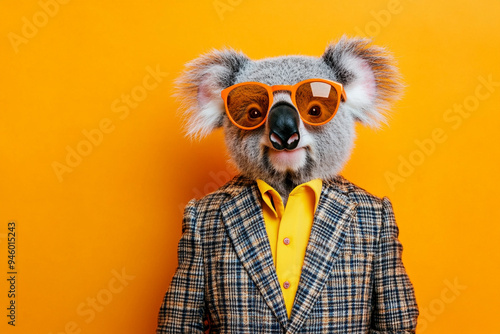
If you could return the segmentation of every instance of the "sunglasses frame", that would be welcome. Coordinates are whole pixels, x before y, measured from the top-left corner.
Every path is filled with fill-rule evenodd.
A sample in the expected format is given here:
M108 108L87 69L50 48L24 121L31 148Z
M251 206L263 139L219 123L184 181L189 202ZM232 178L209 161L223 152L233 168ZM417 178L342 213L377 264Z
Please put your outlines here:
M338 97L340 94L342 102L346 101L346 94L342 84L340 83L325 79L315 78L311 79L307 79L299 82L293 85L277 85L271 86L258 82L244 82L233 85L222 90L221 95L224 102L226 114L227 114L231 122L236 126L244 130L252 130L257 128L264 124L269 115L269 112L273 104L274 91L290 91L292 101L299 114L299 116L304 123L315 126L326 124L334 117L340 105L340 101L337 105L335 110L329 118L323 122L319 123L312 123L304 119L298 109L295 97L297 89L304 84L311 82L322 82L331 85L336 91ZM263 120L258 125L251 127L245 127L236 123L232 117L228 109L227 97L232 90L240 86L249 85L257 85L266 89L269 97L269 107Z

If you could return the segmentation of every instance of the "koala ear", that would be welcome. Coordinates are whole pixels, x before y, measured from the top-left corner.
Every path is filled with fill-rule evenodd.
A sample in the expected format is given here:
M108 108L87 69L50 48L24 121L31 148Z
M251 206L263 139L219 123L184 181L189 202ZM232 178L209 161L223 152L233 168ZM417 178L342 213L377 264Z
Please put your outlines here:
M224 50L214 50L188 63L184 72L176 81L176 96L181 100L182 108L186 117L184 127L185 125L186 135L192 138L200 138L204 137L217 128L222 126L224 114L224 104L220 94L223 89L232 85L238 72L250 59L243 54L230 49Z
M347 98L345 106L349 108L353 114L354 118L363 124L375 127L385 120L386 113L393 102L400 97L403 88L398 70L394 65L395 61L392 57L384 48L370 45L370 39L354 38L348 38L344 36L337 42L329 45L322 57L323 61L332 69L338 81L344 85Z

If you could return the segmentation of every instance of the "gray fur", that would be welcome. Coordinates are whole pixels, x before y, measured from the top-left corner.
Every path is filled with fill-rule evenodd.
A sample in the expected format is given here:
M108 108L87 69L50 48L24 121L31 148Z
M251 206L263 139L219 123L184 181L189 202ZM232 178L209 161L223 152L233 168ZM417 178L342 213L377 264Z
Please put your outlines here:
M335 176L340 172L350 156L355 138L355 121L374 126L384 119L384 115L393 100L398 97L402 87L397 70L393 65L393 60L383 48L369 45L369 40L343 37L336 43L331 43L321 57L299 56L284 56L253 61L242 54L233 50L213 51L189 63L186 70L179 80L178 94L182 99L187 116L186 126L188 135L203 137L221 125L224 129L226 145L233 161L242 174L254 179L263 179L277 190L286 202L288 195L295 186L316 178L329 179ZM273 165L268 154L273 149L269 139L269 130L267 124L257 129L249 131L242 130L233 125L226 116L220 93L222 89L241 82L255 81L271 85L292 85L308 78L323 78L343 83L348 99L341 104L335 117L327 124L320 126L311 126L301 122L299 131L301 138L299 145L306 151L305 164L290 167ZM287 100L291 102L289 94L283 93L275 93L274 104L281 100Z

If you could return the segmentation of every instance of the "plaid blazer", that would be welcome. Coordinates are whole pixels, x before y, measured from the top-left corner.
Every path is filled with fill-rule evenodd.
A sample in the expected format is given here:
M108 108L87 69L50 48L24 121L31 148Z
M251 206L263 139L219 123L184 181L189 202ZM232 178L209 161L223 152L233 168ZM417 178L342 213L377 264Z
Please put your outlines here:
M339 176L324 182L307 248L299 284L290 318L287 313L272 257L260 203L260 194L255 181L242 176L238 176L218 190L197 201L193 200L186 206L182 229L183 233L178 248L178 266L159 312L157 333L236 333L263 333L329 333L380 333L393 334L414 333L418 314L413 288L401 260L402 247L398 239L398 229L389 199L376 197Z

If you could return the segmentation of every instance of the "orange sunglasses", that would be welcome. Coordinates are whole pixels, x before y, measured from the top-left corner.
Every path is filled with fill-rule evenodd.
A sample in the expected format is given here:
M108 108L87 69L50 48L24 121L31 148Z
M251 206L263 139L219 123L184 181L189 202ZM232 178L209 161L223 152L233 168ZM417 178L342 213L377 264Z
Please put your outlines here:
M269 86L265 84L257 82L245 82L233 85L221 91L221 96L224 101L226 113L233 124L242 129L247 130L252 130L257 128L264 124L268 116L270 108L273 103L273 93L277 91L290 91L293 104L297 109L302 120L309 125L322 125L330 121L334 117L339 107L341 101L346 101L346 95L342 84L328 80L315 78L302 81L294 85L281 85Z

